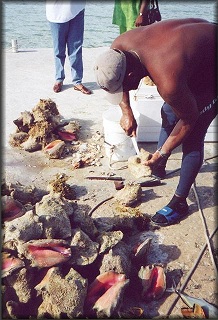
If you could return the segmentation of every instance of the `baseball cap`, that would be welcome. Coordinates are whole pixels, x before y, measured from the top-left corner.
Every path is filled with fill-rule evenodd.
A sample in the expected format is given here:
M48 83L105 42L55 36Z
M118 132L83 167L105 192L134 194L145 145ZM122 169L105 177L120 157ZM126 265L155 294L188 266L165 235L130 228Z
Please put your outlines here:
M121 51L117 49L109 49L103 53L98 57L94 66L94 70L97 82L99 86L107 92L106 98L110 103L114 104L118 104L122 101L123 93L123 87L122 85L126 70L126 58L125 54Z

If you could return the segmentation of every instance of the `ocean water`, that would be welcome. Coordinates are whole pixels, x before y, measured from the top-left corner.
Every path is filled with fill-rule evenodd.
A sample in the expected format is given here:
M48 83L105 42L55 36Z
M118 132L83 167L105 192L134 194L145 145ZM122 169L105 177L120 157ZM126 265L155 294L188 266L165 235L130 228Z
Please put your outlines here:
M11 49L11 39L17 39L19 49L20 48L52 48L52 41L48 21L47 23L45 12L45 1L31 1L21 0L19 1L2 1L2 48ZM85 17L84 48L95 47L110 46L111 42L119 35L119 31L118 26L112 25L112 20L114 1L91 1L87 0L86 4ZM162 17L162 19L181 18L194 17L203 18L213 22L217 22L216 10L217 8L217 1L165 1L159 0L159 5Z

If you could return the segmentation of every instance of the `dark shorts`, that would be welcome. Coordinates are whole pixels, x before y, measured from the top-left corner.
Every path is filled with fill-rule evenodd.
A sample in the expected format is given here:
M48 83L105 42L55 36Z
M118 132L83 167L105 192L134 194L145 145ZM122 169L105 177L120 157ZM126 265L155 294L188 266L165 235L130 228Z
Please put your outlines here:
M209 105L204 107L200 113L200 115L194 127L192 132L188 138L189 140L192 139L196 142L196 141L200 141L204 140L204 138L207 132L207 130L211 123L215 118L217 114L218 106L218 98L215 98ZM166 103L164 103L161 110L162 123L162 127L165 129L171 129L175 126L179 119L177 117L174 113L171 107Z
M200 115L192 131L186 139L182 142L183 147L183 151L187 153L194 150L199 150L199 148L203 147L205 136L209 127L211 123L215 118L217 114L218 99L216 97L209 105L204 107L200 113ZM168 103L164 103L161 110L162 123L162 127L167 133L169 135L175 126L179 119L177 117Z
M218 102L217 104L218 99L216 97L209 105L204 107L200 113L200 115L192 131L192 132L188 138L193 140L193 142L196 141L204 141L205 136L207 132L208 128L213 120L214 120L217 114L217 110Z

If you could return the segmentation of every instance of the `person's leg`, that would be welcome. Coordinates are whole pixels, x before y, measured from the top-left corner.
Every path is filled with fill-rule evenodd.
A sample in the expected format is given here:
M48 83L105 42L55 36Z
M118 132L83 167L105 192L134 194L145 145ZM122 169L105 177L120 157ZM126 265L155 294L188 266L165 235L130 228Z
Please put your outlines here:
M205 134L202 138L200 142L195 139L193 139L195 134L193 134L193 136L188 137L184 142L182 148L183 153L182 162L180 173L180 179L175 193L177 197L187 198L192 185L196 177L199 172L203 162L204 154L204 138Z
M74 86L74 89L81 92L85 94L91 94L92 92L91 90L87 88L82 84L83 72L82 48L83 43L84 27L84 10L82 10L75 18L69 21L69 31L67 39L68 54L70 63L71 69L72 82Z
M217 112L217 107L215 103L212 108L206 112L201 114L198 119L196 123L194 128L190 134L185 140L182 145L182 149L183 153L179 182L175 193L171 201L165 207L160 210L152 217L152 221L157 224L162 225L166 225L174 223L184 217L188 212L188 205L185 198L187 198L192 185L196 177L199 172L203 162L204 152L204 139L208 128L210 124L216 116Z
M68 23L54 23L50 22L50 25L53 42L53 46L55 61L55 74L56 84L60 83L61 84L62 84L65 78L64 66L65 62L66 52L65 54L66 48L66 36L68 29Z
M178 119L172 109L168 104L164 102L163 107L162 105L161 112L162 124L159 137L157 148L161 147L167 139L170 134L175 126L178 120ZM168 158L166 158L161 161L158 165L153 168L152 173L155 176L161 179L163 179L164 178L166 174L166 170L165 169Z
M82 10L75 18L69 21L69 30L67 40L68 54L70 63L73 86L81 83L82 82L83 74L83 70L82 49L83 42L84 28L84 10Z
M203 162L204 148L204 137L206 133L198 140L195 134L197 130L192 134L184 141L182 149L183 150L182 165L181 163L180 177L178 186L174 195L170 202L163 208L156 213L152 218L153 223L161 224L166 222L165 214L172 214L174 220L176 220L184 216L188 213L188 205L186 199L188 196L191 187L196 177L199 172Z

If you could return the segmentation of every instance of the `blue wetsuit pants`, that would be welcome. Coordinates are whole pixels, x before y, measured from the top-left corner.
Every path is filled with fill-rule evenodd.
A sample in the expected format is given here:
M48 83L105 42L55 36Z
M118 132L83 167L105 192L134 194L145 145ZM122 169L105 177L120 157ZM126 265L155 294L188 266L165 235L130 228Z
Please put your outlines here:
M200 112L200 115L191 133L185 139L182 144L182 152L183 152L179 183L178 184L175 194L181 197L187 197L189 193L191 187L202 165L204 156L204 141L207 130L210 124L217 115L217 97L207 106ZM161 147L167 139L170 134L178 121L178 119L174 113L171 107L166 103L164 103L161 110L162 124L158 143L158 147Z

